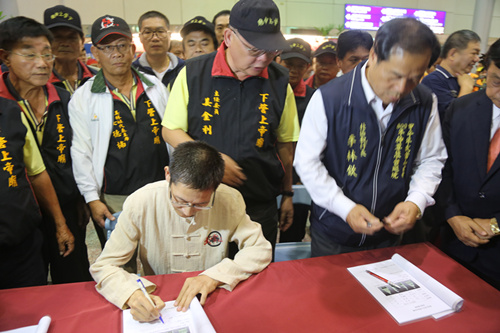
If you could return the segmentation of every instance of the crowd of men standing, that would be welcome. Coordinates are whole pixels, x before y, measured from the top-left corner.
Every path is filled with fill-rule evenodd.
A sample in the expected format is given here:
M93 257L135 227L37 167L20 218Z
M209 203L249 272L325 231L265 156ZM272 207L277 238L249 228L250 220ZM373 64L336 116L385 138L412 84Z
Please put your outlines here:
M280 241L302 241L307 218L311 220L312 256L329 255L398 245L422 218L439 232L438 241L443 250L497 288L500 288L500 167L500 41L494 42L482 60L487 76L485 85L478 85L469 74L479 60L480 37L470 30L455 31L441 46L433 32L421 22L411 19L394 19L381 26L374 39L366 32L355 30L343 32L336 43L328 40L312 52L310 44L299 38L287 40L282 36L278 9L272 0L241 0L229 11L220 11L211 22L199 15L186 22L181 30L182 44L176 53L170 39L170 22L162 12L148 11L138 18L139 37L145 51L138 58L129 25L121 18L107 14L96 19L91 28L92 52L100 68L88 67L80 58L85 38L77 11L61 5L46 9L43 24L27 17L13 17L0 23L0 58L3 66L0 81L0 272L0 289L46 284L49 268L53 284L91 280L85 237L87 223L92 220L104 248L106 240L103 230L105 219L115 220L113 213L121 212L129 195L149 184L170 179L168 168L173 151L188 141L203 141L217 149L225 165L221 182L238 190L249 218L259 223L263 234L273 250L280 232ZM190 214L177 213L190 224L198 212L214 207L219 181L214 181L212 202L202 205L174 196L170 182L168 196L174 207L189 207ZM238 242L224 250L223 257L237 258L237 252L252 253L247 246L256 246L264 252L269 250L259 237L250 245ZM313 199L312 207L293 205L293 184L303 183ZM258 250L254 256L263 259L255 273L268 265ZM431 74L426 72L440 58L441 62ZM220 286L224 281L216 279L209 288ZM143 249L140 239L130 249ZM434 205L431 219L425 209ZM190 270L209 269L201 264ZM315 74L306 77L312 65ZM275 201L282 194L280 208Z

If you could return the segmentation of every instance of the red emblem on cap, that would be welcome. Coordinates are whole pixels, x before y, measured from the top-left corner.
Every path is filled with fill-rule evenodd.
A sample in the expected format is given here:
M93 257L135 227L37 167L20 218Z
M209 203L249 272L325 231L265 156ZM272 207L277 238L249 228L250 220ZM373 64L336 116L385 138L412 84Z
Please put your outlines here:
M101 30L109 28L115 25L114 22L114 18L106 17L104 17L101 22Z

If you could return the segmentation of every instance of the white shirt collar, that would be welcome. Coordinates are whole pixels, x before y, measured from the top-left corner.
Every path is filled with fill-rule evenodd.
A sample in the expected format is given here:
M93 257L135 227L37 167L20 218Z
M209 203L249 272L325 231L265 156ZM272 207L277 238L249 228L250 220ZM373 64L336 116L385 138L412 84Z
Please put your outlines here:
M361 81L363 90L367 100L367 103L370 104L377 99L379 99L374 92L369 83L366 76L366 72L368 61L362 66L361 71Z
M383 102L375 93L371 87L368 81L366 76L366 72L368 60L361 69L361 81L363 90L367 99L367 103L371 106L375 113L381 127L382 131L385 131L391 115L395 103L389 103L384 109Z

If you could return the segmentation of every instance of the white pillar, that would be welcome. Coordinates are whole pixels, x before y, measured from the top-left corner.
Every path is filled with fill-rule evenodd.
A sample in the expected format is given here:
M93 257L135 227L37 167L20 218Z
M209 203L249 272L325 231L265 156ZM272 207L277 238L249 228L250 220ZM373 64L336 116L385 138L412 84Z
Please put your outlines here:
M486 52L488 47L488 41L490 34L490 30L493 13L495 2L495 0L476 0L474 14L473 19L472 30L476 32L481 38L481 52Z

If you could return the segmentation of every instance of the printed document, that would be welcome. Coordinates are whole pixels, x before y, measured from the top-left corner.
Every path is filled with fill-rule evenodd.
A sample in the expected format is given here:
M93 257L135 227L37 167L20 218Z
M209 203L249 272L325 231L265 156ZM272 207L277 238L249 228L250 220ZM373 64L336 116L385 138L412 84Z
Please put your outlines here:
M215 331L204 311L197 298L194 297L187 312L178 312L174 305L174 301L165 302L165 308L162 309L161 314L164 324L158 319L151 322L139 322L133 319L129 309L123 311L122 325L123 329L123 333L209 333L215 333Z
M459 311L463 304L463 299L398 254L394 254L391 259L375 263L347 268L349 271L391 315L399 323L404 323L431 316L436 319L448 314Z

